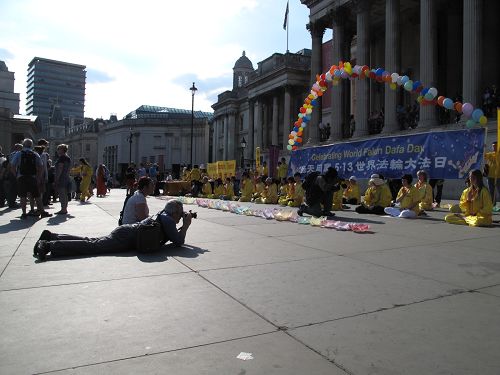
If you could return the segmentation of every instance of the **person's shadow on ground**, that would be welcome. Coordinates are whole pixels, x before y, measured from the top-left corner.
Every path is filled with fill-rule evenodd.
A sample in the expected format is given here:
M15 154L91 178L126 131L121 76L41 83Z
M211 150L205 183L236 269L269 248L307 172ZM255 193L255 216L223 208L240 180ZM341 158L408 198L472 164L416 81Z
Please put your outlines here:
M21 218L17 218L15 219L11 219L10 222L4 225L0 225L0 234L4 234L21 230L26 229L32 226L35 222L35 221L27 219L25 220L19 219Z
M76 216L74 216L70 214L65 214L67 215L55 215L51 217L47 220L47 225L51 226L58 225L75 217Z

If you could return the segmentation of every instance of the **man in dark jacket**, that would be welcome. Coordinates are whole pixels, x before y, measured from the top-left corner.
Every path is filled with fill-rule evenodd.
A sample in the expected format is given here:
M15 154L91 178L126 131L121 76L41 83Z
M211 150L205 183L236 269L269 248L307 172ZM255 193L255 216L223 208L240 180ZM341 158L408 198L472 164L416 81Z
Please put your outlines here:
M330 211L332 206L333 196L333 192L340 190L340 180L336 169L331 167L330 167L324 175L314 175L310 177L306 177L306 180L303 185L305 192L305 203L300 206L298 213L301 217L305 213L318 217L321 216L334 216L335 214Z

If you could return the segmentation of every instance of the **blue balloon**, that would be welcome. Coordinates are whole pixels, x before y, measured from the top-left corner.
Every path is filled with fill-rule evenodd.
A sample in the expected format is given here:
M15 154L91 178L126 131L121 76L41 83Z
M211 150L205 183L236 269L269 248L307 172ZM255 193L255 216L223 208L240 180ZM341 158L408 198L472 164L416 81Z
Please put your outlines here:
M421 86L421 82L419 81L415 81L413 84L413 90L415 90L419 87Z
M447 99L444 99L443 103L443 107L447 108L445 109L451 109L449 110L453 109L454 105L453 99L452 101L450 98L445 98Z
M426 95L429 90L429 88L425 88L421 91L421 95L424 96Z
M317 100L315 99L311 101L311 105L316 106L317 104Z
M475 109L472 113L472 119L477 122L479 122L480 117L484 115L483 111L482 110L478 108L479 109Z
M406 76L403 76L401 80L403 85L407 82L409 81L409 77L405 75Z
M378 76L382 76L382 75L384 71L382 68L379 68L375 70L375 74Z

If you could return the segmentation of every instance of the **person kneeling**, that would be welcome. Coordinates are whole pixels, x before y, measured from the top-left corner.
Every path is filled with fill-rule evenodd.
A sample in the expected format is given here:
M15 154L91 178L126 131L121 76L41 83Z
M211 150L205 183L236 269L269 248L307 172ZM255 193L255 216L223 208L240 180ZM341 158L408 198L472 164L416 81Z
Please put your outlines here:
M483 183L483 177L481 171L476 169L470 172L469 181L470 179L470 186L464 190L461 196L459 205L462 212L461 214L450 214L445 217L445 221L451 224L456 224L474 226L488 226L492 224L492 212L493 204L488 190Z
M389 215L394 217L407 218L416 218L418 214L419 210L419 205L418 192L416 188L411 185L413 179L411 175L405 174L402 178L402 182L403 186L399 190L395 203L398 207L387 207L384 209L385 213Z
M135 250L140 251L137 247L137 240L140 226L149 222L152 218L147 218L142 223L126 224L122 225L116 228L108 235L95 238L82 237L65 234L59 234L44 230L35 245L34 250L34 256L38 257L39 261L45 261L48 254L53 258L72 256L83 256L124 252ZM180 246L184 245L186 233L191 223L192 217L191 213L184 213L182 203L175 200L171 200L166 203L164 210L161 211L158 216L163 232L163 240L160 246L169 241L176 246ZM182 217L183 225L179 228L175 227Z

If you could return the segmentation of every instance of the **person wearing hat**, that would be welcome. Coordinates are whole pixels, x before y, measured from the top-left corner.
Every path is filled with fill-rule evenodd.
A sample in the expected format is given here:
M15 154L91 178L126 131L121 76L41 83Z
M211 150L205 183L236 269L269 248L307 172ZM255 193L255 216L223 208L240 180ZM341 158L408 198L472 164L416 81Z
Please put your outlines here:
M359 185L357 184L357 180L355 176L351 176L348 181L347 188L344 190L343 195L343 203L346 204L358 205L361 201L360 193L359 189Z
M419 198L417 189L411 185L413 179L410 174L405 174L402 178L402 186L399 191L396 199L394 203L399 207L386 207L383 211L387 214L394 217L407 218L416 218L420 212L419 205Z
M330 211L333 201L333 196L334 192L340 190L340 181L337 170L334 168L330 167L324 175L318 175L316 171L307 176L304 183L305 193L305 203L301 205L297 213L300 217L305 213L316 217L325 216L334 216L335 214Z
M374 214L381 215L385 214L384 208L390 205L390 201L387 202L384 189L385 181L377 174L372 174L368 184L368 187L365 193L364 198L364 202L354 210L358 213Z

